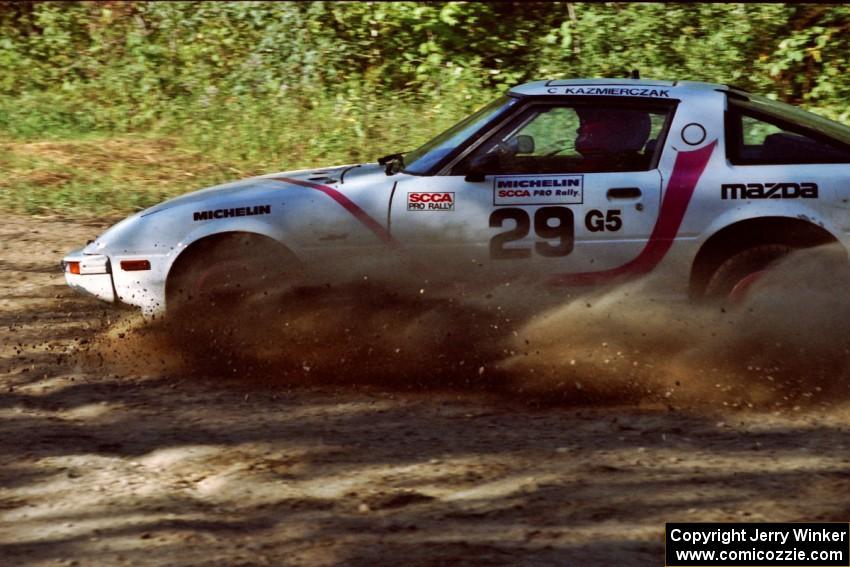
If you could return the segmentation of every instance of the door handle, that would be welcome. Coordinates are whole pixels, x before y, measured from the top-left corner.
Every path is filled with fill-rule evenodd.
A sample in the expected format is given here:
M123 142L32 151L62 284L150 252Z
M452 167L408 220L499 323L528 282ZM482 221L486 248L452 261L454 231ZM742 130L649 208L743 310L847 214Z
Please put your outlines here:
M636 187L622 187L618 188L610 188L607 192L607 197L609 200L620 199L635 199L642 196L642 191Z

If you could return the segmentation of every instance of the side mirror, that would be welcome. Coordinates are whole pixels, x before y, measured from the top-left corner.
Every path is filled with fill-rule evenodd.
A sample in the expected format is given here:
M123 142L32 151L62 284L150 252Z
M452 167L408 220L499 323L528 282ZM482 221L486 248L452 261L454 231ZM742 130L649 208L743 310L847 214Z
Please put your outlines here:
M502 156L511 157L521 154L525 154L532 153L535 148L535 142L533 137L529 135L519 135L499 144L498 151Z
M535 149L535 141L533 137L529 135L519 135L514 138L515 144L516 149L515 154L526 154L533 153Z
M492 152L475 157L471 160L468 171L465 177L465 181L470 182L481 182L485 181L485 176L489 173L493 173L499 170L501 162L500 156L496 152Z

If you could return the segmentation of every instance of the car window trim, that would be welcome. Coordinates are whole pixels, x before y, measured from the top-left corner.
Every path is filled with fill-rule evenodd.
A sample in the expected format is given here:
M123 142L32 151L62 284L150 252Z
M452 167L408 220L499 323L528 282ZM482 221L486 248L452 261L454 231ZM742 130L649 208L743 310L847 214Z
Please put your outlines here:
M679 101L677 100L670 105L666 119L659 134L656 144L655 152L650 167L649 171L658 169L661 159L663 151L666 145L668 136L677 113Z
M489 125L477 133L474 140L471 140L459 146L455 156L451 159L446 161L444 165L437 171L436 176L451 176L451 170L459 163L491 136L513 120L528 107L528 100L533 97L521 96L519 102L512 111L501 117L501 119Z
M795 122L745 106L739 101L730 97L725 112L724 126L726 146L726 159L731 165L740 166L789 165L798 165L815 164L819 165L830 164L844 165L850 162L821 161L782 160L746 159L740 157L740 151L743 145L743 115L810 138L814 140L850 153L850 145L834 138Z
M452 160L454 156L463 151L464 147L478 139L484 133L488 131L492 123L483 125L480 129L469 136L466 140L462 142L453 150L441 159L429 169L426 172L418 173L402 168L399 172L418 177L430 177L438 175L444 168L444 164ZM504 95L511 98L517 99L516 106L521 106L524 96L509 92ZM500 121L511 114L511 110L509 108L498 120Z
M465 159L480 146L513 121L522 117L526 112L536 106L548 106L555 107L564 105L571 102L589 103L593 102L629 104L635 104L639 107L649 107L653 106L664 109L668 114L660 132L653 157L648 169L638 172L652 171L658 168L666 141L681 100L677 99L670 99L658 100L639 97L605 96L563 96L541 95L528 95L523 97L519 104L510 112L495 124L478 132L476 140L467 145L452 159L435 174L439 176L450 176L454 167Z

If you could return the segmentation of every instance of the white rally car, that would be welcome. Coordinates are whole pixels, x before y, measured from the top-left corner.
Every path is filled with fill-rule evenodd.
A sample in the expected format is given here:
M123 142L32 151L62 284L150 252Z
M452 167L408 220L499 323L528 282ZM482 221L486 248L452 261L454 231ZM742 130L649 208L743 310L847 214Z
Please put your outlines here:
M475 263L520 273L533 267L548 274L547 283L575 286L617 281L662 269L673 276L672 289L693 296L727 296L747 287L766 267L793 249L837 242L850 247L850 128L796 108L723 85L683 81L593 79L536 81L516 87L415 151L387 156L378 162L266 175L185 194L131 216L62 260L68 285L104 300L140 306L147 314L162 314L182 297L233 284L229 278L271 273L278 275L312 263L333 265L334 258L371 257L393 251L439 259L443 253L472 259Z

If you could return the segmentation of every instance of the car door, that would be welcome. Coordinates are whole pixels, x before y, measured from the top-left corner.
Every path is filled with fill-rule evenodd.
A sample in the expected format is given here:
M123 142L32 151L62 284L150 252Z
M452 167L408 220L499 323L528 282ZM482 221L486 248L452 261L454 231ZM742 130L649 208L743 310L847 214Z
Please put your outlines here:
M666 131L675 106L644 100L574 99L534 101L522 106L443 170L442 176L404 176L398 181L391 207L391 229L395 238L419 254L457 257L509 271L523 271L532 268L555 272L582 272L607 270L629 262L640 253L653 229L659 212L662 178L657 166ZM629 149L596 156L584 155L576 149L582 117L592 113L608 114L608 137L631 136ZM635 136L628 121L640 120L644 131Z

